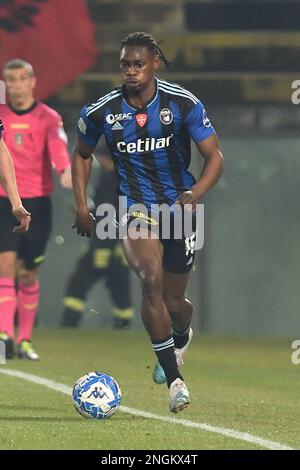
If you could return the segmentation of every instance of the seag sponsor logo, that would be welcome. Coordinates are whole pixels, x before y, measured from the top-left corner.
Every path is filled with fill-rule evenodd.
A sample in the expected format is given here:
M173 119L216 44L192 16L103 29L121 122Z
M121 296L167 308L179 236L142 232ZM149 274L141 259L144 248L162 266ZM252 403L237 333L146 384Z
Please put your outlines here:
M117 114L108 114L106 117L106 122L109 124L114 124L117 122L123 121L125 120L129 120L133 119L132 113L121 113Z

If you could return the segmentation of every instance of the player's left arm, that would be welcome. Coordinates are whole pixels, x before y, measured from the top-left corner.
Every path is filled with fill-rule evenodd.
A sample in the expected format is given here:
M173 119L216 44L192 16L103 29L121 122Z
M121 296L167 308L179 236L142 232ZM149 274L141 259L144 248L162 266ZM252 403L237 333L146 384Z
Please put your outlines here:
M55 116L51 116L49 120L47 139L49 153L56 170L60 177L60 182L62 186L68 189L72 189L71 166L70 158L67 147L68 139L63 127L63 124L60 116L58 114Z
M199 198L205 193L213 187L217 182L221 176L223 171L223 163L224 159L220 147L218 138L215 133L208 138L200 142L196 143L198 149L205 161L202 170L200 177L193 187L191 189L196 193L196 197Z
M199 102L194 108L190 114L187 121L187 126L190 134L193 139L194 140L199 151L204 160L204 164L199 178L191 188L180 195L178 203L183 204L192 204L194 210L196 204L202 196L216 184L223 172L223 157L218 138L211 124L201 103Z
M200 177L190 189L182 193L179 198L179 204L191 204L194 211L195 206L202 196L216 184L223 172L223 157L216 134L214 134L203 141L196 143L198 149L205 161L201 173Z

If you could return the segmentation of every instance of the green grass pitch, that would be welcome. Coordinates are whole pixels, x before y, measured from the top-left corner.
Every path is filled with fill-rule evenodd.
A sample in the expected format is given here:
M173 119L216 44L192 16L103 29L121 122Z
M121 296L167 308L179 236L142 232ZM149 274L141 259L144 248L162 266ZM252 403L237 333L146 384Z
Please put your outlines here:
M37 363L12 360L0 366L1 370L13 369L43 377L72 387L76 379L88 372L98 370L109 374L116 378L122 390L122 405L162 416L172 417L246 433L300 449L300 426L299 387L300 367L291 363L291 340L281 339L221 338L196 334L186 357L183 373L191 394L191 408L174 417L167 409L167 386L153 384L151 376L155 358L146 334L141 331L91 331L83 330L69 331L40 329L35 332L34 343L42 358ZM263 449L263 446L204 430L185 427L179 424L137 416L119 411L108 421L98 421L82 418L74 409L71 397L19 378L0 374L0 449L101 449L105 450L154 449L172 450L187 449Z

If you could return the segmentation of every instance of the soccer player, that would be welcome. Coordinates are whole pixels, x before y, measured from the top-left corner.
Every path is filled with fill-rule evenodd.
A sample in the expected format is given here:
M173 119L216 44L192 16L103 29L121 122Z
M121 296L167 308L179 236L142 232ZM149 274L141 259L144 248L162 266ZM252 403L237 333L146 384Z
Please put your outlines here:
M185 295L190 270L193 264L195 252L195 226L189 236L178 240L171 232L171 237L150 237L148 231L158 222L153 217L131 209L135 203L143 203L153 214L152 205L166 203L170 208L176 206L184 211L195 210L197 201L218 181L223 169L223 157L219 147L218 139L200 100L182 86L158 79L156 73L161 59L167 66L168 62L153 36L140 31L129 35L122 41L120 53L120 66L124 85L114 89L94 103L89 104L82 109L78 125L78 140L72 165L73 184L76 208L75 225L79 234L90 236L95 221L87 208L86 192L93 152L100 136L104 134L118 172L119 182L119 194L127 197L127 216L119 221L120 226L128 222L128 233L122 243L128 262L140 279L142 291L142 318L158 360L152 375L156 383L166 382L169 389L169 410L175 413L186 408L190 401L189 392L179 368L183 363L183 357L192 337L191 322L193 307ZM188 169L190 162L190 138L194 141L204 160L202 172L197 182ZM140 219L139 238L131 226L134 219Z
M15 217L20 223L20 224L12 229L16 233L22 233L28 230L31 218L30 215L23 206L18 192L13 163L13 161L9 151L2 138L3 126L1 119L0 120L0 183L3 187L10 201L12 208L12 212Z
M6 355L8 359L14 356L14 319L16 308L18 312L18 325L19 329L17 341L18 357L34 360L39 359L39 355L34 349L31 342L32 331L39 303L39 291L38 270L45 257L45 252L51 229L52 213L50 195L53 189L52 172L53 163L60 176L62 187L71 188L71 180L70 161L66 145L66 137L62 125L61 118L55 111L44 104L35 100L34 91L36 80L31 64L19 59L15 59L4 65L3 74L10 105L0 105L0 112L4 125L3 138L9 149L13 158L19 192L25 206L32 215L30 231L17 236L11 232L15 220L11 213L9 203L4 190L0 189L0 337L6 344ZM17 279L17 292L14 284Z
M94 233L87 248L80 258L73 273L67 283L66 294L63 300L64 310L62 318L62 326L67 327L79 327L85 311L87 297L89 292L98 280L105 279L105 284L110 294L113 305L112 311L113 321L113 328L118 329L130 328L134 314L131 301L130 286L130 274L128 264L124 256L124 253L117 239L109 239L101 240ZM117 200L117 184L113 161L110 155L105 150L96 156L101 166L100 175L96 185L93 200L96 209L101 204L109 204L115 207Z

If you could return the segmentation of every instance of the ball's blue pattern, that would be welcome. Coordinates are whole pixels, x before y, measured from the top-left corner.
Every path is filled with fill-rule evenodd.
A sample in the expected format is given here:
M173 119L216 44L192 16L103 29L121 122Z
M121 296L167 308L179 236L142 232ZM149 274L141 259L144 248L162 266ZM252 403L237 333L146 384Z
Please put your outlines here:
M112 416L117 410L121 401L121 393L118 385L114 378L106 374L98 372L90 372L76 381L73 390L73 401L76 409L82 416L100 419L106 419Z

